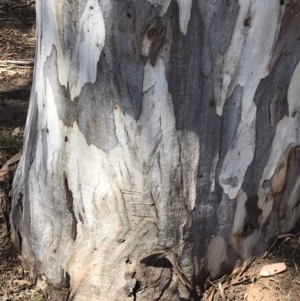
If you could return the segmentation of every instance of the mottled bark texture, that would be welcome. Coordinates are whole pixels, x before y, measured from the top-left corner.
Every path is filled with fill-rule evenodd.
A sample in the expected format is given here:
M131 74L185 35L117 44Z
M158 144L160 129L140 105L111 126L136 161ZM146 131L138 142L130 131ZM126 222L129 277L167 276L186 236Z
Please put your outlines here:
M37 47L35 72L25 136L24 153L14 179L11 221L12 237L30 270L32 283L43 274L50 280L49 290L54 300L145 300L198 300L205 277L215 278L230 271L237 260L261 253L275 235L289 231L300 215L300 153L299 142L300 53L299 32L300 1L250 0L73 0L39 0L37 4Z

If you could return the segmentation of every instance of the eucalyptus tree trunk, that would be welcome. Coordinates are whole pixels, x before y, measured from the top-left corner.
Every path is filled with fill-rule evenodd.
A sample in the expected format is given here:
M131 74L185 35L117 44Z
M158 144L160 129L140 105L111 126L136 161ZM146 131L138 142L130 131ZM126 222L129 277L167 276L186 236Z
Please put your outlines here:
M39 0L37 4L37 47L34 80L27 122L23 156L14 179L11 219L12 237L30 271L32 283L46 276L52 300L145 300L199 300L204 279L209 276L213 279L231 270L237 260L260 254L275 235L289 231L299 217L300 152L299 146L300 46L299 39L300 1L250 0L176 0L84 0Z

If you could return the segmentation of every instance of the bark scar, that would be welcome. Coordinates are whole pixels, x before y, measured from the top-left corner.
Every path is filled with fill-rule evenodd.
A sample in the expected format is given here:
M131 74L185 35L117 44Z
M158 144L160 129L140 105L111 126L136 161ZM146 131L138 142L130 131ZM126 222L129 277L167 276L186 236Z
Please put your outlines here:
M71 237L74 241L76 239L77 229L76 230L77 225L77 221L73 210L73 199L72 192L69 188L67 177L65 171L63 176L64 180L64 184L66 199L66 206L68 210L71 213L72 219L71 233Z
M142 55L146 57L150 57L150 62L152 66L154 66L158 52L163 42L166 30L165 26L162 20L160 19L155 19L150 25L147 30L145 34L144 34L142 51Z

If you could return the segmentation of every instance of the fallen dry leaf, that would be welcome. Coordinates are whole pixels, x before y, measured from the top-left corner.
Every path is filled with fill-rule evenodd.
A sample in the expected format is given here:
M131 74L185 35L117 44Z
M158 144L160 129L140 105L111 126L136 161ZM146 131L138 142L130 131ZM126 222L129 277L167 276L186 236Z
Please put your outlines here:
M0 170L0 182L3 181L5 181L5 177L9 171L10 169L10 165L11 165L16 162L20 160L22 153L22 151L21 151L15 155L6 162Z
M16 127L18 128L15 128L11 135L14 137L15 136L17 136L22 133L22 128L20 127Z
M221 282L218 284L219 291L221 296L223 300L226 300L224 293L224 292Z
M286 270L286 264L283 262L279 263L277 263L264 266L262 268L260 272L260 276L264 277L268 277L282 272Z
M277 239L288 238L288 237L291 238L295 238L296 236L292 234L281 234L277 236Z
M30 286L32 284L27 280L24 279L20 280L14 280L14 283L16 283L22 286L22 285L26 285Z

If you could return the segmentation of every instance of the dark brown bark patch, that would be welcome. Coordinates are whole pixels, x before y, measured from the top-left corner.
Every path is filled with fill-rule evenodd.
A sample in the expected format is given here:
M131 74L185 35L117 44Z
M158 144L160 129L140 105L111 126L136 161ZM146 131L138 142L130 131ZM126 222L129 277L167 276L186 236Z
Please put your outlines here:
M244 222L243 234L244 238L252 234L255 230L255 229L259 229L259 216L261 215L262 211L258 206L258 196L256 195L252 195L254 196L249 197L245 205L247 213L247 216Z
M65 172L63 177L64 181L64 185L66 198L66 206L69 212L71 213L72 219L71 233L71 237L74 241L76 239L77 229L76 230L77 225L77 221L73 210L73 200L72 191L69 189L68 182Z
M160 48L163 42L164 37L165 33L165 26L163 23L162 19L155 19L150 25L144 37L149 42L151 43L149 57L150 55L150 62L153 67L155 64L157 55Z
M300 36L300 1L293 1L290 5L286 6L286 10L285 15L283 19L279 35L273 54L269 67L269 71L271 72L277 63L278 59L284 54L289 54L293 52L296 43Z
M291 149L288 158L288 162L286 175L284 179L284 183L282 191L275 197L276 202L279 208L279 217L284 225L286 223L293 217L294 213L298 208L300 204L300 189L298 188L296 192L296 197L295 201L291 200L291 196L294 197L292 193L295 187L296 182L299 178L300 174L300 146Z

